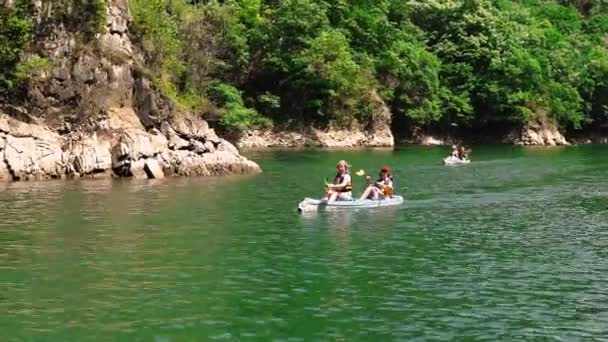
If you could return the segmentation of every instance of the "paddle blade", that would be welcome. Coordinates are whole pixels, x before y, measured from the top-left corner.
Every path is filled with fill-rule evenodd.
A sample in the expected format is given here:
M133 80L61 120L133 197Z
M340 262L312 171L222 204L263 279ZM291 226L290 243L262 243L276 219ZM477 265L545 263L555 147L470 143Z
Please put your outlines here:
M355 173L357 176L361 176L360 177L365 175L365 171L362 169L358 171Z

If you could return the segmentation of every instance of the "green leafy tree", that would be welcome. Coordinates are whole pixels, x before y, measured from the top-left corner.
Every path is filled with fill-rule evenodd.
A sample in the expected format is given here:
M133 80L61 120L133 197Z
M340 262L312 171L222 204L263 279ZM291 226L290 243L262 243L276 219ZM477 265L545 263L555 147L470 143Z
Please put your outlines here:
M25 14L20 7L11 9L0 6L0 95L9 93L16 90L20 84L19 79L16 75L21 56L28 45L32 37L32 22Z

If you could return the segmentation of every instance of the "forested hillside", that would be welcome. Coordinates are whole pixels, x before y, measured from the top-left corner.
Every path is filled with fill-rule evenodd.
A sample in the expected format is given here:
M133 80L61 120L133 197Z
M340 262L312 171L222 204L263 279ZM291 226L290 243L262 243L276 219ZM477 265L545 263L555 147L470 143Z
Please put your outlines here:
M146 64L141 70L153 79L154 86L182 108L199 112L226 129L332 123L345 125L354 120L370 121L372 98L376 92L389 106L394 116L404 119L410 125L444 130L454 126L474 128L521 125L537 119L551 119L563 129L597 127L608 123L608 6L601 0L373 0L333 0L235 0L221 1L167 0L130 0L132 21L130 30L139 41ZM0 91L5 99L18 93L20 85L33 67L45 67L43 58L22 62L21 52L27 48L32 36L26 1L16 1L19 5L2 11L0 17ZM87 7L82 27L94 33L103 0L72 0Z

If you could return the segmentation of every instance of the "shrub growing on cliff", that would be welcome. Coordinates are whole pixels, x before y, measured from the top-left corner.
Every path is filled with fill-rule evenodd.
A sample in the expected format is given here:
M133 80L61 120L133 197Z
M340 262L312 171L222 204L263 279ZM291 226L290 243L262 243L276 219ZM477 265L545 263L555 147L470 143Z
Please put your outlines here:
M210 96L219 107L219 122L223 129L234 131L239 131L252 128L268 128L272 126L271 121L267 118L262 117L258 112L253 109L246 107L242 98L239 90L228 84L218 82L211 86L209 92Z
M22 84L29 80L34 79L39 76L43 73L50 71L52 67L51 63L47 58L41 57L37 55L33 55L17 64L15 74L15 79L18 84Z
M131 0L130 5L134 19L136 34L141 38L141 42L146 54L146 59L157 87L177 104L190 110L201 110L207 102L205 96L212 81L219 80L237 83L242 76L242 70L248 64L249 52L244 27L239 21L236 7L220 4L216 2L190 4L187 0Z
M19 6L15 8L11 9L0 6L0 95L8 93L15 90L20 85L19 80L16 75L16 69L22 54L32 38L32 23L23 8Z

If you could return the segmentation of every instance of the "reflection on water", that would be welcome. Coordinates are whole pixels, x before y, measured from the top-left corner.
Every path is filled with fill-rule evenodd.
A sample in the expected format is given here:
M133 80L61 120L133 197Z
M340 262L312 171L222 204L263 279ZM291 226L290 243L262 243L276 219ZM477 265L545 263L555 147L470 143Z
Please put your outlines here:
M439 163L445 150L410 147L396 151L302 152L254 154L266 171L259 176L145 181L93 181L0 184L0 313L0 326L8 340L121 340L162 341L276 339L313 340L510 339L600 339L608 335L608 295L604 289L608 275L608 196L605 172L608 162L605 148L570 148L555 150L526 150L511 148L475 148L475 163L463 168L444 168ZM331 175L336 160L344 158L357 168L372 170L386 163L393 167L399 186L406 190L406 205L398 207L332 211L303 216L296 214L297 202L320 191L323 176ZM355 185L360 192L364 180L356 178Z

